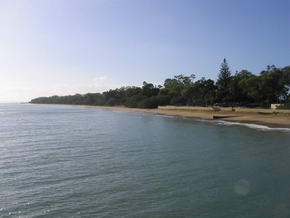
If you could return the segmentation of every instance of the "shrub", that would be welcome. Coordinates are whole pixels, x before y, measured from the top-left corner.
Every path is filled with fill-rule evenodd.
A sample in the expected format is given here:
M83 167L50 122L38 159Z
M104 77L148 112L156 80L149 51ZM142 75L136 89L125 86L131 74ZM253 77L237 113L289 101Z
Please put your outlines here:
M125 103L125 106L133 108L138 107L138 106L140 103L141 102L147 97L143 95L135 95L133 96L128 98Z
M109 98L105 104L107 106L115 106L119 104L118 100L115 98L110 98L110 100Z
M175 96L171 99L170 104L173 105L180 106L185 105L187 100L186 99L185 97L181 96Z

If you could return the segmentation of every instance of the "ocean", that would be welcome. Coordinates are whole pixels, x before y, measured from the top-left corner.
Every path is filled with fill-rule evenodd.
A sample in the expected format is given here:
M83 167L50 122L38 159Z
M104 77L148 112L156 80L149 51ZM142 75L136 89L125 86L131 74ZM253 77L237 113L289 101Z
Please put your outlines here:
M133 112L115 111L82 107L54 105L0 104L0 217L82 217L98 217L151 218L164 217L168 218L195 217L230 217L290 217L290 129L285 128L275 129L260 125L235 123L219 121L207 121Z

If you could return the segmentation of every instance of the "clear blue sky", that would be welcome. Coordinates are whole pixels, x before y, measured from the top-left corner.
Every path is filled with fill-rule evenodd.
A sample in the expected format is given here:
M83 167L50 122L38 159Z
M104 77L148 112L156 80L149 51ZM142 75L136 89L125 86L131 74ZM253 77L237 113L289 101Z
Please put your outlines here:
M199 79L202 76L213 79L217 77L219 65L224 57L228 59L232 72L243 69L247 69L257 74L269 64L274 64L279 67L290 65L290 0L284 0L103 0L0 0L0 101L26 101L38 96L57 94L59 95L102 91L124 85L140 85L144 81L162 84L164 79L180 73L188 74L195 73Z

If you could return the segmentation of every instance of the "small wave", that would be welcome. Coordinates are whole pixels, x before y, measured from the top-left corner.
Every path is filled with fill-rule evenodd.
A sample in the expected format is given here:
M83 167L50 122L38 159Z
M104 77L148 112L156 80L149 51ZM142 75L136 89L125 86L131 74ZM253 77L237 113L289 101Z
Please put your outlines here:
M22 112L10 111L0 111L0 116L2 116L14 114L19 114Z
M156 114L154 115L166 118L176 118L176 116L170 115Z
M225 121L219 120L221 121L215 121L218 125L233 126L244 126L253 129L257 129L263 131L277 131L290 132L290 128L277 128L271 127L264 125L257 124L245 123L233 122Z

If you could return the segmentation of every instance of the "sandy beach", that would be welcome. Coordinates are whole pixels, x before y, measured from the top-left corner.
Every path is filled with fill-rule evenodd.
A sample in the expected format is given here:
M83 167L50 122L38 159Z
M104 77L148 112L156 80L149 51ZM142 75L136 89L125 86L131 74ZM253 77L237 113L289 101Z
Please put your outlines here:
M270 127L283 127L290 128L290 110L282 110L260 109L236 108L232 112L232 108L220 108L220 111L214 111L214 109L210 107L185 107L167 106L163 106L156 109L148 109L130 108L118 106L91 106L81 105L90 108L97 108L102 109L123 111L134 112L138 112L164 115L203 119L211 120L215 119L234 122L261 124L266 125Z

